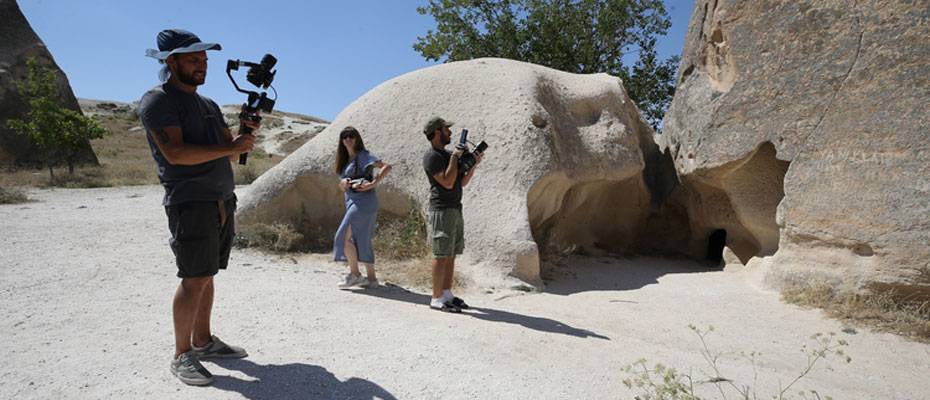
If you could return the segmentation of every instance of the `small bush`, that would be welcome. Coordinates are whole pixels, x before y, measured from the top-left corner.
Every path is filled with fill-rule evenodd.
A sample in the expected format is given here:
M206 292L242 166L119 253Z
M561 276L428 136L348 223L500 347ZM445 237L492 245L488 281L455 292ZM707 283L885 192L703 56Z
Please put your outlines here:
M373 243L376 256L387 260L408 260L426 257L430 250L426 230L426 225L418 207L413 203L406 216L400 218L384 213L379 214L378 226Z
M294 228L287 224L275 224L271 225L258 223L245 226L238 231L234 243L237 247L245 247L258 248L274 252L300 251L304 240L304 236L296 231Z
M25 203L31 201L28 197L24 192L20 190L15 188L5 189L0 186L0 204L16 204Z
M300 251L319 253L327 253L332 252L333 246L333 241L336 228L327 229L319 224L306 222L303 218L299 225L299 232L303 235L302 250Z
M848 363L852 360L844 352L842 348L849 345L845 340L835 338L835 334L814 334L810 339L816 344L811 347L804 345L801 349L807 360L800 366L795 378L786 385L778 387L778 393L768 396L759 396L754 382L750 384L739 383L727 378L723 372L720 360L723 353L711 350L707 341L708 334L715 329L711 326L703 330L689 324L690 329L699 337L701 345L701 353L706 363L707 368L696 373L681 373L676 369L657 363L651 369L647 364L647 360L641 359L621 369L631 377L622 380L626 386L639 392L634 398L638 400L702 400L695 392L698 387L709 385L724 399L731 397L746 400L764 398L783 400L791 399L790 390L816 367L819 362L830 357L839 357ZM813 390L797 392L801 399L832 399ZM761 354L753 351L749 353L738 353L752 364L753 370L756 371L757 359ZM698 374L703 375L705 379L698 378Z

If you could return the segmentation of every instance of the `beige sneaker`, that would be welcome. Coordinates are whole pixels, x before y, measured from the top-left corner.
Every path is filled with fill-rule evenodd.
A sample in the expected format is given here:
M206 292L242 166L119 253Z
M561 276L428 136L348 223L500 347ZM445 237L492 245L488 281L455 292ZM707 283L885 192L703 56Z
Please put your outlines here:
M193 353L193 350L180 355L177 359L172 360L170 368L172 373L176 376L184 383L189 385L202 386L211 384L214 379L212 374L201 364Z
M246 351L240 347L228 345L213 334L209 343L203 347L192 346L193 350L191 351L198 359L221 358L243 358L248 355Z

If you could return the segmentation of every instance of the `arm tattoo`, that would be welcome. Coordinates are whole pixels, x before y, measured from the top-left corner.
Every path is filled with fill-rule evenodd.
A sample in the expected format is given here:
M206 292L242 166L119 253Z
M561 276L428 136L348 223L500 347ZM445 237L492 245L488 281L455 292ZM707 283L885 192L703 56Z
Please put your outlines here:
M156 130L156 134L159 140L162 144L167 144L171 141L170 140L167 134L162 128Z

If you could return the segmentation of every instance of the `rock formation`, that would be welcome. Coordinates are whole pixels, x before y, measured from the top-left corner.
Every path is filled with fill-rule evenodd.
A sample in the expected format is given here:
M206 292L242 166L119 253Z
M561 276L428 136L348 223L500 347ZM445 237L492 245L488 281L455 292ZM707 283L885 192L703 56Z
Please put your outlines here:
M0 26L0 165L33 165L41 163L40 154L29 140L18 135L6 126L7 119L24 117L29 109L28 100L21 97L16 84L25 80L27 76L26 61L31 57L35 57L41 66L54 70L58 77L59 101L62 106L76 111L81 111L67 78L57 65L52 56L39 37L34 32L14 0L0 0L0 13L3 17L3 22ZM85 147L78 155L76 162L96 164L97 160L88 142Z
M766 260L771 277L820 275L835 283L859 288L875 286L930 292L930 111L930 4L925 1L769 1L699 0L694 7L682 60L677 92L664 122L664 132L657 140L673 160L682 184L675 196L688 209L694 250L718 231L729 247L744 263L752 257L774 255Z
M378 86L345 109L331 126L257 181L241 201L241 222L315 224L332 233L344 209L331 169L338 131L348 124L359 128L369 148L396 166L393 175L380 190L383 212L403 216L411 206L424 212L427 186L420 159L428 144L420 132L424 122L435 114L450 119L491 144L485 164L464 194L468 265L538 282L541 253L615 254L631 252L679 255L765 270L773 283L816 276L836 285L854 288L891 288L930 295L930 115L925 108L930 96L930 13L926 2L865 1L767 2L700 0L695 6L681 63L678 91L664 122L664 134L654 136L616 78L605 75L574 75L515 61L488 59L451 63L412 72Z
M422 132L423 125L434 115L454 121L455 139L461 128L469 129L471 141L486 140L490 145L480 169L463 194L467 263L486 273L501 275L511 274L532 282L539 281L540 250L607 254L632 250L647 220L654 215L649 188L650 180L644 173L647 158L658 156L651 129L642 119L617 78L605 74L577 75L512 60L482 59L440 65L412 72L383 83L352 103L322 132L252 184L240 201L239 223L298 223L322 226L327 235L331 235L345 211L332 167L340 130L349 124L359 128L367 148L394 166L393 172L379 189L382 213L404 216L413 207L425 214L429 186L421 162L429 144Z

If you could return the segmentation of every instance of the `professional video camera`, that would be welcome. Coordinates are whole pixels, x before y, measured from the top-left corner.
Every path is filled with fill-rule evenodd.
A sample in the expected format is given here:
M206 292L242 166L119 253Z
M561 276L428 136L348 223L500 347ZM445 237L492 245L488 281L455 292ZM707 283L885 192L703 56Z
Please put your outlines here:
M260 63L236 60L228 60L226 72L237 91L248 95L248 101L243 104L242 111L239 115L240 119L246 119L256 122L261 122L260 110L268 113L272 112L277 96L277 92L271 84L277 71L272 71L277 61L275 57L270 54L265 54L262 58ZM274 92L275 99L269 99L264 91L260 93L241 89L236 82L231 73L243 66L249 68L246 78L248 82L261 89L271 88ZM240 126L239 134L251 134L252 129L246 126ZM248 153L242 153L239 159L239 164L246 165Z
M473 151L469 151L468 143L475 145L467 140L468 132L467 128L461 131L459 143L455 145L457 149L463 149L464 152L459 161L459 169L464 173L470 170L478 162L474 154L482 154L489 145L484 141L479 142Z

